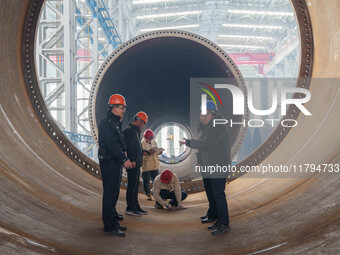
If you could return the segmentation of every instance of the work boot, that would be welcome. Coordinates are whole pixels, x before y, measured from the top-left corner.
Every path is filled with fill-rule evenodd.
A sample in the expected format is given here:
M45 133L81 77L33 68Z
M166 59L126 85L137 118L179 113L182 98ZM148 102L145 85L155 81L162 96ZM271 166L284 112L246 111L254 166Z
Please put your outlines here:
M118 220L118 221L122 221L124 219L122 215L120 214L115 210L113 212L115 216Z
M147 200L152 201L152 197L150 193L145 196L147 196Z
M127 228L124 226L118 224L117 227L120 231L127 231Z
M116 216L118 219L118 221L122 221L124 219L122 215L117 213L117 216Z
M216 235L226 232L230 231L231 229L229 224L219 224L219 226L215 229L217 230L212 231L212 235Z
M203 223L208 223L216 221L218 219L215 217L208 217L204 219L200 222Z
M125 233L120 230L119 230L118 226L116 226L110 229L105 229L104 227L104 231L107 235L108 234L120 237L125 237Z
M209 230L216 230L218 227L220 223L217 219L217 221L215 223L207 228Z
M206 215L199 218L202 220L206 218L208 218L208 214L206 214Z
M147 215L148 213L148 211L144 210L140 207L137 207L136 211L143 215Z
M131 216L134 216L139 217L143 215L139 212L135 210L131 211L133 210L128 210L124 213Z

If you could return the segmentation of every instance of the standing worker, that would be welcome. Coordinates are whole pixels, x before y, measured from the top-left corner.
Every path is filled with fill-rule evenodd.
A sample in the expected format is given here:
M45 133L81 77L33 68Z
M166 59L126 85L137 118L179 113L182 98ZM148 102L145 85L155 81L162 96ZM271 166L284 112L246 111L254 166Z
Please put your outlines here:
M144 138L142 139L143 155L142 175L143 181L143 185L145 193L148 199L148 200L152 200L149 184L151 178L153 184L155 178L159 173L158 168L159 170L159 162L158 155L161 154L164 149L159 149L157 144L155 140L154 139L154 134L152 130L151 129L147 129L144 133Z
M198 149L198 164L204 167L220 165L221 166L227 166L231 164L231 153L229 133L224 125L218 125L213 128L213 118L220 119L223 117L217 115L217 108L214 102L208 100L206 105L207 112L205 115L201 114L200 119L203 129L199 140L192 139L183 141L180 141L180 145L185 145L194 149ZM209 203L209 210L206 218L202 219L202 223L206 223L214 221L217 216L217 221L211 226L207 228L212 231L212 235L215 235L230 231L229 220L229 215L225 191L227 174L223 173L213 174L207 173L206 177L203 173L203 179L206 192Z
M118 199L120 188L122 169L123 164L126 169L132 168L132 164L127 156L126 149L126 143L122 129L121 122L125 113L126 107L126 102L124 97L119 94L114 94L109 98L107 116L101 121L98 129L99 143L98 157L102 176L103 184L102 216L104 227L104 232L118 236L123 237L125 236L126 227L120 226L119 221L123 217L116 212L116 204Z
M148 116L145 112L139 111L134 117L134 121L124 130L124 134L126 139L127 147L127 157L131 160L132 164L132 168L127 170L128 183L126 195L127 206L125 214L133 216L141 216L149 213L141 208L138 202L138 189L140 182L140 168L142 165L143 155L143 151L140 137L140 133L143 127L147 124L148 120Z

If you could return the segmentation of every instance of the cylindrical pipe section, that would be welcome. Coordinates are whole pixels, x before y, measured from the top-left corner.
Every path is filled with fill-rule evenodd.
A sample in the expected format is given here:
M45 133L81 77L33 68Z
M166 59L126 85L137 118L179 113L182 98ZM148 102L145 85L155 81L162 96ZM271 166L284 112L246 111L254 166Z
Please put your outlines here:
M133 120L133 116L139 111L145 111L149 116L148 128L154 129L167 122L179 123L189 129L191 137L198 138L197 128L192 128L199 124L199 105L196 109L197 118L190 118L190 78L225 78L232 79L234 85L239 87L246 93L243 79L236 65L225 52L213 43L197 35L181 31L169 30L145 34L137 37L120 46L107 60L98 73L93 86L90 101L90 122L93 135L97 141L97 125L106 114L108 98L115 93L120 93L126 98L128 107L123 122L123 127ZM187 173L192 169L196 162L195 152L191 152L186 159L172 166L175 172L183 179L193 179L200 176L192 173L183 175L179 172ZM223 103L223 107L219 106L219 111L223 112L224 118L240 122L245 119L248 114L232 116L232 94L226 90L219 93ZM240 147L245 133L245 128L240 125L236 125L230 129L231 142L234 156ZM164 162L161 167L167 167Z

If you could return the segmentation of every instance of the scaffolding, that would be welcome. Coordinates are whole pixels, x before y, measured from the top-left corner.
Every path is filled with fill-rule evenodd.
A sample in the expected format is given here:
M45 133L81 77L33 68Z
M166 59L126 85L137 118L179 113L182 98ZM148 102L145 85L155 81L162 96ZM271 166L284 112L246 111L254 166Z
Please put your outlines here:
M112 51L122 44L121 39L107 5L107 2L103 0L63 0L57 1L47 0L41 14L41 19L39 24L38 41L36 51L36 62L42 94L49 109L59 126L63 131L75 134L69 136L76 144L80 141L72 138L90 134L87 114L89 94L92 84L93 79L98 69L103 62ZM93 147L90 142L87 147L80 146L85 153Z
M298 71L299 53L298 30L293 10L289 0L227 0L223 1L191 0L46 0L41 16L38 32L36 54L36 62L42 94L51 113L62 130L74 134L69 136L74 143L80 142L74 137L90 135L88 113L88 100L93 78L103 62L119 45L137 35L147 32L164 29L173 29L184 30L202 35L217 44L227 52L238 65L244 77L296 77ZM82 150L87 153L88 148Z

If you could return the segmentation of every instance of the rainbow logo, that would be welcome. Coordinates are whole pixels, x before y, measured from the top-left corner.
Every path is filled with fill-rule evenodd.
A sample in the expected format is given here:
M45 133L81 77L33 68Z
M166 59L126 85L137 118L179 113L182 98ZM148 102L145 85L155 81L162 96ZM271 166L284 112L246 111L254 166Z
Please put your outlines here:
M217 97L222 107L222 102L220 97L216 90L211 86L202 82L197 82L200 84L206 87L212 91ZM208 90L204 88L199 88L206 93L211 97L217 107L217 103L213 94Z

